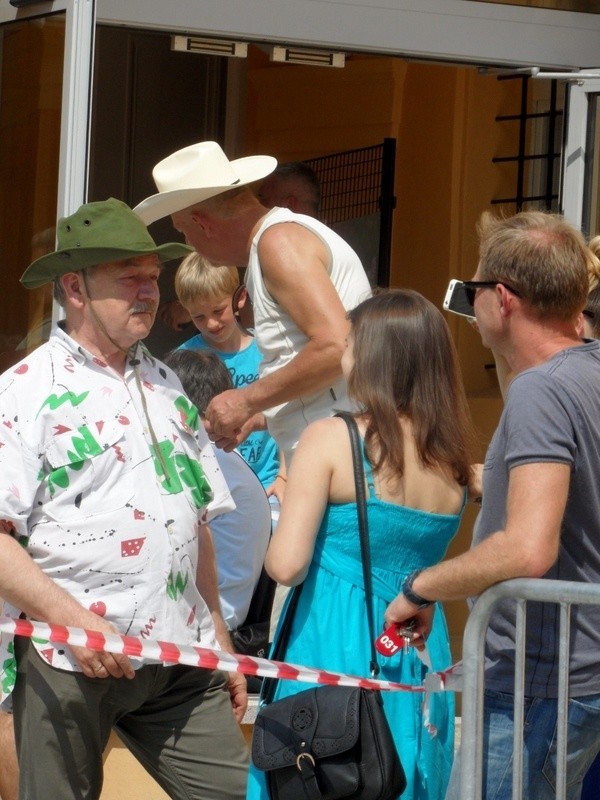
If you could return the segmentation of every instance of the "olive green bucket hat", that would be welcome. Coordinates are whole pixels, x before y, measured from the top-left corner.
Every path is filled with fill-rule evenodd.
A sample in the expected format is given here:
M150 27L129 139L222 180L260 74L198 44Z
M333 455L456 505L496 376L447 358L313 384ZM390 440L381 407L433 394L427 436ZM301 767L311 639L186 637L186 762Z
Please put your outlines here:
M156 254L162 263L187 256L194 249L180 243L169 243L157 246L141 219L124 203L113 198L82 205L73 215L60 219L57 225L57 250L39 258L26 269L20 280L25 287L31 289L39 287L68 272L76 272L95 265L141 256Z

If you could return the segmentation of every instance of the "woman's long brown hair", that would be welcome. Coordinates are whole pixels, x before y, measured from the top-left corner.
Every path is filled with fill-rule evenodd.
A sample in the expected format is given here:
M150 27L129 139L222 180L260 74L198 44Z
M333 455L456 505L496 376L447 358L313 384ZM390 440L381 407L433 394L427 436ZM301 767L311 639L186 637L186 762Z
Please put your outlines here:
M461 485L468 484L474 435L455 348L447 325L440 311L420 294L410 290L394 290L379 293L363 302L349 313L353 336L354 365L348 378L349 393L367 416L365 443L367 456L376 472L382 469L401 478L404 471L404 441L398 415L402 415L412 423L417 452L425 467L446 467Z

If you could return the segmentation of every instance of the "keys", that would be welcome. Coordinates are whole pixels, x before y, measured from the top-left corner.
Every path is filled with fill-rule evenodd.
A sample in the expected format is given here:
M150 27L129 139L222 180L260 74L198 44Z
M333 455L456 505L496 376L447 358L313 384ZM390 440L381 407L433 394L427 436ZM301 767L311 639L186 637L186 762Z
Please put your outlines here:
M402 637L403 641L403 650L404 654L408 654L410 650L411 645L413 636L412 632L415 626L416 622L413 618L412 620L408 620L404 627L400 628L399 632Z
M415 625L415 619L407 621L406 626L391 625L376 639L375 644L376 650L382 655L389 657L395 654L401 649L403 653L407 654L410 648L413 636L412 632Z

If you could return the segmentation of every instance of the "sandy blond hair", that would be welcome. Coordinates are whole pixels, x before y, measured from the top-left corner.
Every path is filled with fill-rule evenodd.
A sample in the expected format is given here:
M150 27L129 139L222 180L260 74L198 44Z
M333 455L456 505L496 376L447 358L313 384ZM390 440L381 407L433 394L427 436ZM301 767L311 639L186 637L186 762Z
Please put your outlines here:
M198 253L192 253L184 259L177 270L175 277L175 291L180 302L185 308L191 303L199 300L215 298L224 295L232 295L240 284L238 271L236 267L220 266L214 266Z

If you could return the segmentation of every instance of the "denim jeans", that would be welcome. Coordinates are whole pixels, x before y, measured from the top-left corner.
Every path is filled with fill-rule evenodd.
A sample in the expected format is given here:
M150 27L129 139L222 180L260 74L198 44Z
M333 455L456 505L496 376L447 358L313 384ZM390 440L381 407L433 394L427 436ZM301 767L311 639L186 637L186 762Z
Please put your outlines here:
M553 699L525 698L524 711L523 776L523 797L533 800L551 800L555 799L557 702ZM483 789L483 800L512 800L513 695L486 689L484 696ZM584 776L600 750L600 694L570 699L568 707L567 799L579 800ZM446 800L461 800L460 784L460 752L455 760Z
M600 752L594 762L586 774L583 784L583 788L581 796L581 800L597 800L600 784Z

